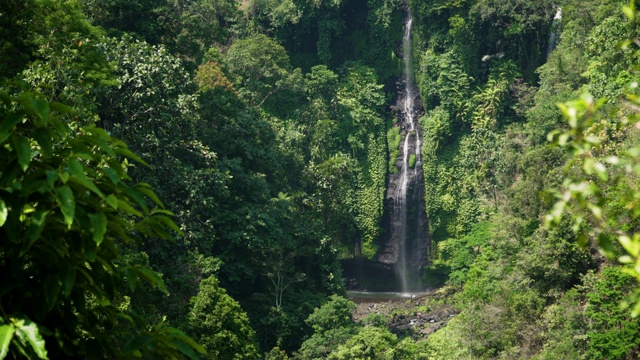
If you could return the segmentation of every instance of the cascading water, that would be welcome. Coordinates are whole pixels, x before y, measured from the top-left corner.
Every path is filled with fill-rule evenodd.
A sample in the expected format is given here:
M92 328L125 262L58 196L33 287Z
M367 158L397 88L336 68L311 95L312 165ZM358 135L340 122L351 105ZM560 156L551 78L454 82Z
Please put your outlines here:
M403 292L416 291L421 290L420 273L426 262L426 253L428 241L427 221L424 206L424 181L422 172L421 145L421 136L417 122L417 105L419 100L413 78L413 74L411 40L412 18L408 16L405 25L405 32L402 46L404 66L401 94L398 103L401 113L400 125L405 138L401 143L401 156L397 161L396 165L399 170L398 174L390 175L389 186L387 193L387 217L388 225L386 237L383 248L378 259L382 263L393 265L398 279L399 289Z
M559 6L558 9L553 19L548 43L547 56L554 50L558 43L561 31L562 19L562 10Z

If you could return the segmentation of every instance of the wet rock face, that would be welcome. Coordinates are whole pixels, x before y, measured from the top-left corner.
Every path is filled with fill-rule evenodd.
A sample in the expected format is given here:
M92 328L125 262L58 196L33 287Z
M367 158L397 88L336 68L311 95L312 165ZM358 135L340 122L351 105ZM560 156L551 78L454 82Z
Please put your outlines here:
M408 280L408 291L416 291L421 289L419 278L423 268L427 262L427 253L430 241L428 230L428 223L425 212L424 193L424 180L421 167L416 166L415 172L410 169L407 173L407 186L405 199L398 199L398 189L401 185L401 174L390 175L386 197L385 214L385 231L382 240L377 261L394 267L397 273L401 272L402 251L404 253L405 269ZM400 158L397 162L402 164L404 160Z
M404 72L402 80L399 84L399 95L396 107L399 111L399 121L403 140L400 144L400 155L396 162L397 174L391 174L389 178L386 196L385 211L385 232L377 260L382 263L392 265L395 270L400 286L400 291L404 292L421 290L420 275L427 260L427 251L429 243L428 225L425 211L424 196L424 179L422 169L421 151L422 137L418 119L421 108L421 103L416 86L413 81L413 70L411 54L411 33L412 19L408 15L405 25L405 34L403 40L403 50Z
M378 254L375 260L379 266L371 266L371 264L362 264L344 269L351 289L382 291L417 292L423 290L421 283L422 270L426 264L430 241L424 201L424 178L422 168L421 151L422 137L418 119L422 110L418 90L413 81L413 72L411 42L411 17L407 16L405 24L405 34L403 40L403 48L404 73L398 84L398 94L397 102L393 109L397 112L398 123L401 128L400 154L396 161L397 174L389 174L385 202L385 213L382 226L384 231L378 243L379 247ZM374 284L369 280L373 277L364 271L365 269L379 273L380 279L379 284ZM393 279L389 281L389 273Z

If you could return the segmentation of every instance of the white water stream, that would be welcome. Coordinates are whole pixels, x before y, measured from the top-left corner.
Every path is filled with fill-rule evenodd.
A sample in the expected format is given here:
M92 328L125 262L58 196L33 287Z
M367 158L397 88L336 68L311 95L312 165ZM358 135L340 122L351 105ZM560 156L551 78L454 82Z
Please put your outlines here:
M421 142L416 122L415 103L416 98L413 74L411 41L412 19L409 15L406 20L402 51L403 53L404 70L403 77L404 87L402 105L402 128L406 133L401 149L403 162L400 171L400 185L397 189L395 208L400 217L400 232L398 260L396 264L403 292L407 292L410 287L408 278L417 270L412 268L409 259L414 254L410 254L407 236L407 215L409 180L416 178L415 173L421 170ZM415 154L415 165L410 169L410 163L411 156ZM416 233L420 233L419 229Z
M559 6L557 11L552 22L551 29L549 37L547 53L547 58L553 49L554 50L558 43L560 38L562 21L562 10Z

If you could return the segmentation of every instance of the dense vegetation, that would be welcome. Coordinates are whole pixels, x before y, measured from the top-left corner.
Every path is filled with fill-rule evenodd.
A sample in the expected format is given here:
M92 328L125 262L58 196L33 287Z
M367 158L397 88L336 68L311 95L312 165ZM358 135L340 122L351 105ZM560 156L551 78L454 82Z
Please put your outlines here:
M426 341L427 352L434 358L556 358L621 359L638 357L638 327L630 309L620 309L620 302L635 303L633 297L627 298L633 288L635 270L615 266L620 255L623 262L635 265L637 240L616 244L614 238L636 232L637 212L633 198L637 188L636 174L621 169L634 163L623 159L637 143L634 112L625 96L635 93L637 50L626 41L636 36L638 30L635 18L623 15L621 1L529 2L515 0L502 2L415 2L416 24L422 24L418 37L423 50L417 75L426 110L421 121L426 138L424 149L427 208L436 254L425 278L439 285L445 282L458 289L454 302L462 311L458 317ZM562 35L556 49L546 54L555 5L562 8ZM572 102L588 92L600 102L590 99ZM553 189L557 189L561 201L557 205Z
M0 5L0 268L5 277L0 285L0 358L71 358L346 359L455 359L459 358L620 359L640 357L638 266L640 257L638 167L638 17L633 1L420 0L316 1L290 0L161 0L5 0ZM339 259L375 256L381 235L386 180L394 165L401 137L390 106L401 67L398 50L407 10L414 16L414 69L425 111L421 120L426 201L432 242L424 282L454 294L446 298L461 311L448 325L423 339L392 332L384 315L371 316L356 324L351 317L355 305L347 300ZM561 38L554 51L548 45L557 8L562 7Z

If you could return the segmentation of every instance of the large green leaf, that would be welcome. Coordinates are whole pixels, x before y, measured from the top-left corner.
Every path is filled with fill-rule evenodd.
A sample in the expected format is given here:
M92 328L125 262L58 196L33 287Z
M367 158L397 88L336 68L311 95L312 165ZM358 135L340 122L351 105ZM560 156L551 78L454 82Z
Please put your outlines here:
M166 285L160 276L154 271L146 268L137 267L132 269L137 273L138 273L139 277L143 279L153 286L158 286L161 290L167 291Z
M146 213L150 212L149 211L145 200L141 193L135 189L125 185L122 185L118 187L126 192L125 193L129 196L129 197L135 201L138 206Z
M4 200L0 199L0 226L3 226L7 219L8 213L8 209Z
M160 200L148 184L144 183L140 183L136 185L136 190L137 190L145 195L161 207L164 207L163 203Z
M38 128L34 133L34 137L42 149L43 152L48 153L53 152L53 144L52 140L54 136L53 131L48 128Z
M0 123L0 143L2 143L8 138L9 138L13 131L13 127L20 123L24 119L24 114L17 112L19 113L13 113L9 115L4 117Z
M68 114L73 113L74 110L70 107L61 103L55 102L50 102L49 105L51 109L56 111L60 113Z
M59 205L64 216L65 222L68 226L70 228L73 223L73 219L75 211L75 205L74 196L72 191L69 186L65 186L61 187L56 190L56 198Z
M84 167L78 160L74 159L69 159L67 163L69 169L69 173L72 175L71 180L76 183L77 183L90 190L101 197L105 195L98 189L94 183L87 178L84 172Z
M118 210L118 200L112 193L105 198L106 203L114 209Z
M93 235L93 239L99 247L102 242L107 229L107 220L106 216L102 213L98 213L94 215L90 214L89 213L89 217L91 221Z
M76 264L73 262L67 261L63 268L62 286L63 294L66 298L69 296L74 285L75 284L77 272L76 271Z
M141 217L144 216L140 212L131 206L128 201L118 199L118 208L133 215Z
M105 140L110 138L110 137L105 130L94 126L90 126L84 129L93 135L90 140L105 151L109 156L115 157L116 155L112 148Z
M36 122L39 126L43 126L48 122L50 113L49 102L41 97L37 97L30 93L26 93L20 95L18 99L27 110L31 112L35 115L41 120Z
M127 268L124 273L124 275L130 288L131 292L134 292L136 287L137 281L137 277L135 273L132 268Z
M157 215L154 211L153 215L153 218L156 222L169 228L180 234L181 232L180 228L178 227L170 217L163 215Z
M162 238L166 238L167 239L171 238L171 235L163 225L157 221L156 221L155 217L149 217L144 219L134 226L134 230L138 231L147 236L154 236L156 235Z
M0 326L0 360L5 358L8 353L10 343L15 331L13 324L4 325Z
M120 183L120 176L119 176L117 171L109 167L105 167L101 169L100 169L109 179L112 183L116 185ZM118 170L119 171L122 169Z
M54 308L57 303L57 299L61 289L61 285L57 273L50 273L46 275L45 274L43 283L44 287L44 302L46 305L48 311Z
M143 348L150 343L154 341L154 340L153 336L149 335L141 335L128 342L123 348L122 351L125 353L132 353L137 350L139 350Z
M83 165L77 160L73 158L72 158L67 161L69 172L69 173L76 176L77 177L81 178L85 178L84 169Z
M16 134L12 137L14 148L16 152L19 165L24 172L28 167L31 160L31 150L29 142L26 138Z
M183 342L200 353L202 354L206 354L206 350L204 347L197 343L183 332L179 329L170 327L167 327L168 331L171 336L176 339Z
M126 148L122 147L114 149L116 150L114 151L119 155L129 158L139 163L144 165L149 166L146 162L132 152Z
M117 237L127 242L131 242L135 240L130 236L129 230L129 226L124 220L120 219L116 219L116 221L110 221L108 224L108 229L114 233Z
M16 334L26 346L28 343L40 359L48 359L47 355L47 351L45 347L45 342L41 336L38 329L37 324L31 321L22 319L17 321L13 321L17 329Z
M191 359L193 360L197 360L199 358L198 357L191 347L183 342L179 340L173 340L169 342L169 343L176 347L181 353L187 356Z
M85 257L89 262L93 262L97 259L98 248L95 242L87 237L85 237L81 239L81 241L82 249L85 255Z
M21 251L21 256L24 255L37 240L39 238L46 223L46 219L49 212L42 210L37 210L31 217L31 222L27 231L27 238L28 240Z

